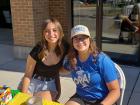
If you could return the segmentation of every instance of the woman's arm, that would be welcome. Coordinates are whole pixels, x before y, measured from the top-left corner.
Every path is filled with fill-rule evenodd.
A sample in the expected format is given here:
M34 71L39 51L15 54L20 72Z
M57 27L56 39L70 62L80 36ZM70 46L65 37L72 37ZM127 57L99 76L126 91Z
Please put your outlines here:
M71 72L67 70L63 67L61 67L61 69L59 71L60 75L64 75L62 76L66 75L69 75L70 73Z
M21 91L25 93L28 93L28 87L30 83L30 81L32 77L33 72L36 64L36 61L29 55L27 59L26 67L24 76L22 82L22 90Z
M120 95L120 89L118 80L115 80L109 83L106 83L109 90L109 93L106 97L101 103L104 105L112 105L119 99Z

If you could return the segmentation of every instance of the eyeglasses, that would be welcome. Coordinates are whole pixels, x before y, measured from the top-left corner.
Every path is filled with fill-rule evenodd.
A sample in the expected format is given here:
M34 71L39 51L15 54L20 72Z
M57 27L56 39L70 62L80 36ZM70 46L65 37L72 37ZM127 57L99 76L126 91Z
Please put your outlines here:
M89 37L85 35L81 35L79 36L75 36L73 37L73 41L78 42L79 41L83 41L87 39L88 37L89 39Z

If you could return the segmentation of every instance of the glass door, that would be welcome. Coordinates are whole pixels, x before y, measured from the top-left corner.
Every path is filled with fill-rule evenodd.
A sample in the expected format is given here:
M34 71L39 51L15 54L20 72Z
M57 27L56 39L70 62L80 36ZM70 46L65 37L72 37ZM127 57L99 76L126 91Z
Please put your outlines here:
M121 63L131 65L140 65L139 63L140 59L140 43L139 45L140 39L140 30L139 32L135 32L135 28L133 29L134 25L133 23L134 21L130 19L130 15L134 7L134 4L139 5L138 8L139 10L137 11L140 11L140 5L134 0L107 0L106 3L103 4L103 22L102 41L102 50L108 53L112 58L113 59ZM130 26L133 26L129 28L131 29L126 30L125 27L126 29L129 25L129 24L125 26L124 24L126 20L126 18L130 20L132 22ZM134 10L135 12L138 10ZM132 28L133 30L131 30Z
M96 24L96 3L95 1L97 0L88 1L90 0L73 0L73 25L82 24L82 25L86 25L88 27L93 38L95 38Z

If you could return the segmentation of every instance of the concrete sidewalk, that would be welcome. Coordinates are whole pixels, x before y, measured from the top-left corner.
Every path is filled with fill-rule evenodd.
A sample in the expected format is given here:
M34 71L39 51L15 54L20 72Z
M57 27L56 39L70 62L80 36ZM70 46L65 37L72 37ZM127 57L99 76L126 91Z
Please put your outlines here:
M13 89L16 89L24 73L24 71L26 60L22 60L16 59L14 57L13 50L13 46L0 44L0 85L5 85L9 86ZM139 105L140 89L139 90L140 84L140 67L135 67L123 65L121 65L122 68L125 74L127 83L125 94L124 98L123 105ZM60 99L58 100L62 103L65 103L69 98L75 91L75 86L71 78L67 77L61 77L62 90Z

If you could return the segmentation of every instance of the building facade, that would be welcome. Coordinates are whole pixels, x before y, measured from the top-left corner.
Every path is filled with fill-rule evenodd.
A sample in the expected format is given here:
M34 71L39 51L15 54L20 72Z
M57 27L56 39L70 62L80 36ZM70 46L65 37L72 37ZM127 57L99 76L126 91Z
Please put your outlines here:
M71 1L69 0L10 0L11 9L12 23L13 30L14 46L14 51L15 57L20 58L26 58L28 54L32 47L33 46L40 40L42 36L41 27L44 20L49 18L50 17L54 17L58 19L61 23L65 34L65 38L68 38L70 33L69 31L71 27Z
M114 0L116 5L112 5L115 3L108 1L110 0L104 0L104 2L101 0L97 0L101 2L100 3L92 2L92 0L89 1L91 2L87 2L83 0L1 0L0 7L0 28L6 27L11 27L11 29L13 33L11 37L13 38L12 45L13 43L14 49L15 58L25 59L32 48L41 38L42 34L41 30L42 22L46 19L53 17L57 18L61 23L64 31L65 37L68 41L70 37L70 31L72 26L77 24L81 24L85 25L89 28L91 35L96 42L96 43L101 50L105 51L109 55L110 55L112 59L116 60L117 62L126 63L133 65L140 65L139 60L140 62L140 52L139 54L140 48L140 41L139 32L135 37L136 40L131 41L133 42L129 44L127 40L129 33L124 33L124 42L120 42L118 41L120 30L120 22L117 26L113 23L115 23L115 18L120 14L124 15L124 9L140 2L133 0L134 3L130 5L127 1L120 2L116 0ZM128 8L127 11L131 11L132 8ZM102 4L103 8L98 7L102 7L97 4Z

